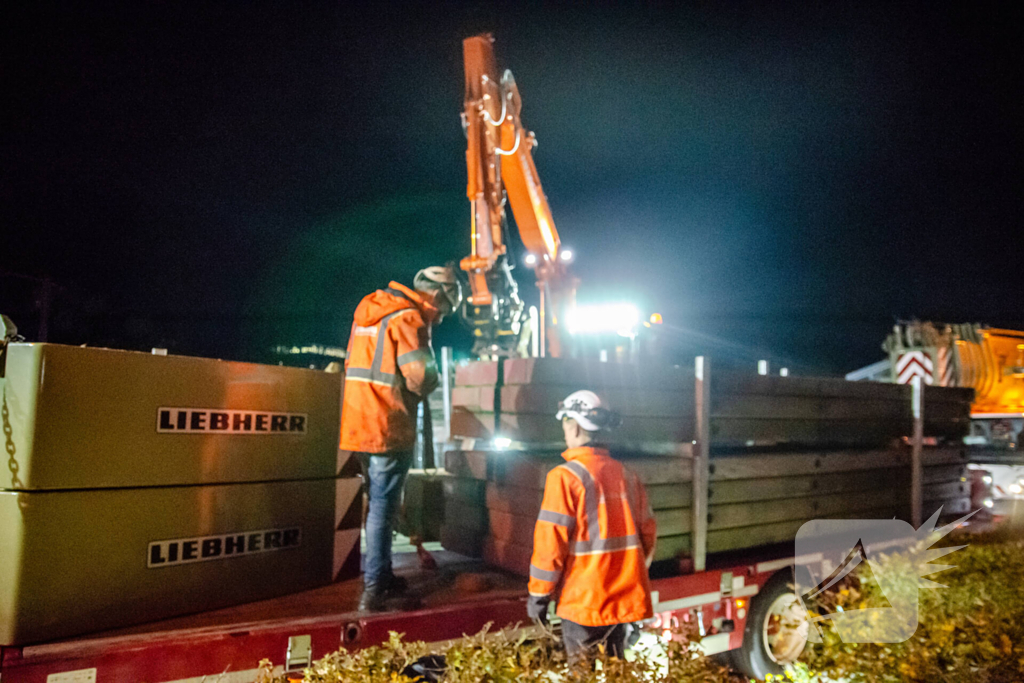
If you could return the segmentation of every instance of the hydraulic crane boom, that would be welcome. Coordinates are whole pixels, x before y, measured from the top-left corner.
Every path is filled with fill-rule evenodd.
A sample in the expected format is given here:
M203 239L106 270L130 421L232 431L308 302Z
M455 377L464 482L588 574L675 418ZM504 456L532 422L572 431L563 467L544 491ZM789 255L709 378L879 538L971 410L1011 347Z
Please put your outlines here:
M471 205L471 254L459 264L468 275L471 292L463 311L477 338L474 352L482 356L515 355L523 320L523 306L511 270L507 250L506 198L511 207L522 242L533 259L541 295L541 355L561 356L560 321L575 299L575 279L568 273L559 238L531 153L537 143L533 133L524 129L520 116L522 102L512 73L507 69L499 80L490 34L464 39L465 97L463 119L467 137L467 195Z

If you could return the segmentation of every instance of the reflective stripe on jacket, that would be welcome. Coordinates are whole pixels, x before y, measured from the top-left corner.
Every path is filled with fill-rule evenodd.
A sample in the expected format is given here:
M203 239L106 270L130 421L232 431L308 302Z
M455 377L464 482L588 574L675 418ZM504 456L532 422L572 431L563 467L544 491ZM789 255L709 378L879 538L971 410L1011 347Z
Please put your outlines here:
M643 485L636 476L601 448L583 447L566 450L563 455L567 462L555 468L547 475L542 505L535 527L529 586L530 595L551 595L560 587L557 608L557 616L585 626L601 626L638 621L653 616L647 565L654 552L656 525Z
M377 453L412 450L415 439L416 407L420 400L436 388L438 376L430 341L430 326L438 311L422 294L393 281L386 290L379 290L365 297L356 309L345 364L346 369L340 443L341 450Z

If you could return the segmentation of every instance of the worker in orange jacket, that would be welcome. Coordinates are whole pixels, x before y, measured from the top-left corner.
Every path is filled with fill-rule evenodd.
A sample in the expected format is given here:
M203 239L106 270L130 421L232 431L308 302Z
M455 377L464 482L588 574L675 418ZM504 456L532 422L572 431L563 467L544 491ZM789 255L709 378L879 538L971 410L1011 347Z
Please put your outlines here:
M446 267L431 267L417 272L412 289L396 282L365 297L356 309L348 347L342 414L340 448L357 453L363 466L369 498L366 526L366 551L364 571L364 588L359 609L374 611L384 610L386 597L404 591L405 582L393 574L391 562L392 522L399 505L405 477L410 467L416 434L416 406L438 386L438 373L431 345L431 328L461 304L461 290L453 269Z
M644 488L637 476L611 457L608 450L601 445L608 430L616 426L619 417L603 405L599 397L591 391L576 391L560 403L556 418L561 420L567 449L562 455L566 461L547 474L541 509L535 526L534 545L530 569L528 613L534 619L545 624L549 603L557 596L557 615L561 618L562 637L571 662L593 656L601 645L609 655L623 657L627 625L653 616L647 567L653 561L657 526Z

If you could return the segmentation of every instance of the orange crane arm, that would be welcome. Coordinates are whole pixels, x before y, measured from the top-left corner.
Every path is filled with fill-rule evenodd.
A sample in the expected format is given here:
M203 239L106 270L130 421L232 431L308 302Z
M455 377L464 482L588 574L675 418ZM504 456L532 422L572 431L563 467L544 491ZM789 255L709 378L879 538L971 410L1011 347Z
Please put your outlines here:
M463 118L467 136L467 196L471 204L471 254L459 264L469 276L471 293L466 302L475 307L495 307L495 295L490 285L500 260L507 252L503 230L504 210L506 198L511 207L519 233L527 250L537 258L536 272L543 299L548 298L550 324L541 323L548 328L549 346L555 354L560 346L555 338L559 312L574 296L575 283L559 258L560 239L531 154L536 144L535 136L525 129L520 118L521 98L511 71L506 70L499 81L491 34L484 34L464 39L465 97Z

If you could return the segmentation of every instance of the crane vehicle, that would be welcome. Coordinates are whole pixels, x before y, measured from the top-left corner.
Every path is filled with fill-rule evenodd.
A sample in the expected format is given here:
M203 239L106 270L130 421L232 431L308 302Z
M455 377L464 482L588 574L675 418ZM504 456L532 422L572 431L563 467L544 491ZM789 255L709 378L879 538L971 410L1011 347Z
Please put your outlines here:
M562 331L566 314L574 304L576 281L567 268L573 253L562 246L533 158L536 136L525 128L521 118L522 100L511 70L507 70L499 77L490 33L464 39L465 100L462 118L467 140L467 196L470 202L471 253L459 263L469 278L470 294L464 303L463 316L475 334L474 355L478 357L504 357L524 354L518 351L531 324L539 326L539 356L560 357L566 350ZM540 310L536 322L528 324L524 304L519 295L509 251L509 232L506 205L510 205L520 237L527 251L526 263L535 270L540 296Z
M967 437L968 444L1003 449L1019 449L1024 431L1024 332L990 327L978 324L943 324L915 321L895 325L882 347L889 355L889 380L904 384L918 374L927 385L974 388L975 396L971 410L972 422L971 435Z
M1024 332L969 323L949 324L915 320L896 324L881 346L889 358L847 375L847 379L871 379L905 384L918 376L927 385L970 388L974 390L969 434L963 440L969 447L974 479L985 482L984 506L996 516L1017 516L1024 505L1024 371Z

